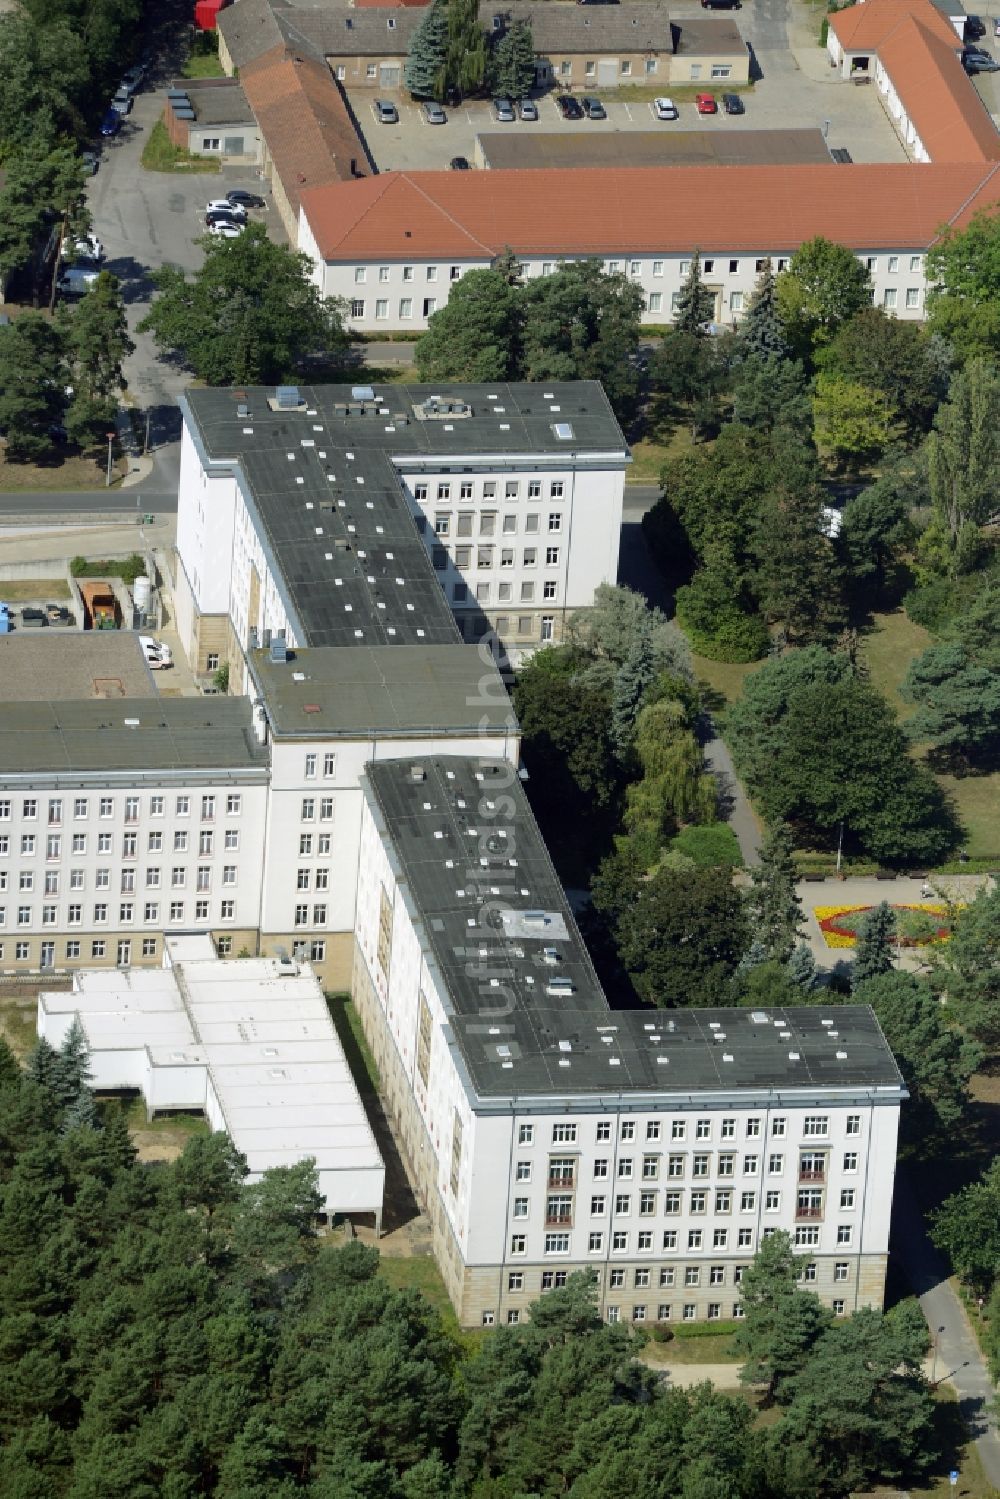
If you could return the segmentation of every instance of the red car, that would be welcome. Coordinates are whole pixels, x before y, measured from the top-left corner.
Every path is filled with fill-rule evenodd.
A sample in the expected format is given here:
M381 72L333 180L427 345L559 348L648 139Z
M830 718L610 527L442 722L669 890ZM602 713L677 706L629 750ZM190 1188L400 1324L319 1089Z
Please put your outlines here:
M714 95L710 93L699 93L696 97L696 105L698 113L702 115L709 115L717 113L718 108L716 100Z

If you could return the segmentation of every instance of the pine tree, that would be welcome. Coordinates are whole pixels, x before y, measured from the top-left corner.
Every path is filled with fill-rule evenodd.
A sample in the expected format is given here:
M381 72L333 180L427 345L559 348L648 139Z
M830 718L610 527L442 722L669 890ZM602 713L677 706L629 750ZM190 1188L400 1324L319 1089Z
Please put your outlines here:
M22 1076L22 1071L15 1055L5 1038L0 1034L0 1088L8 1086L18 1087Z
M54 1098L61 1098L60 1055L45 1037L40 1037L29 1054L27 1060L27 1073L30 1079L52 1094Z
M763 270L757 282L739 329L740 340L747 357L763 363L779 362L790 358L791 350L785 337L777 303L776 282L770 259L766 259Z
M406 86L414 96L421 98L443 97L445 67L449 41L448 13L444 0L434 0L412 38L404 73Z
M883 901L868 912L859 925L851 981L852 992L857 990L861 984L893 969L892 942L895 936L897 927L896 917L888 903Z
M517 99L528 93L534 84L535 76L535 53L531 29L527 22L519 20L504 32L497 43L490 62L490 76L492 89L497 96Z
M613 685L611 736L620 760L626 756L634 740L636 721L644 695L656 676L650 632L648 628L637 635L625 660L615 674Z
M777 822L768 831L761 849L760 863L751 870L751 887L748 903L754 937L762 943L769 958L785 963L792 956L798 931L803 921L801 902L797 894L792 837L785 823Z
M84 1093L88 1093L92 1075L89 1065L89 1049L79 1016L75 1015L59 1051L55 1068L56 1088L61 1102L66 1109L75 1106Z
M788 972L794 981L805 990L809 990L815 987L817 980L817 971L815 959L811 950L806 942L798 942L787 962Z
M712 321L715 309L715 296L701 281L700 252L696 249L691 258L687 276L677 297L673 322L676 329L697 336L705 334L704 325Z
M754 938L741 959L736 971L741 975L745 974L769 961L769 955L766 945L758 938Z
M82 1088L67 1108L64 1116L62 1128L64 1133L81 1128L99 1128L100 1118L93 1093L89 1088Z

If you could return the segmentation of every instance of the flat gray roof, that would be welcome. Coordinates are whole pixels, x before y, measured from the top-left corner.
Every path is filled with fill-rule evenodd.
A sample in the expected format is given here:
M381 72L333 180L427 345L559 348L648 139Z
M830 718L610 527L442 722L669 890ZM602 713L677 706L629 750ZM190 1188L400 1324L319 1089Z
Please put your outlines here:
M838 1006L762 1011L734 1009L612 1011L604 995L513 766L459 757L430 757L423 761L385 761L365 767L366 793L395 856L434 964L442 977L454 1035L476 1092L483 1100L574 1094L779 1092L785 1094L826 1088L899 1090L903 1081L870 1007Z
M69 700L6 703L0 718L0 774L49 775L53 773L111 775L124 771L198 771L266 769L267 755L251 733L249 700L214 697L101 701Z
M611 131L594 134L566 133L528 133L521 135L490 131L477 137L487 166L498 169L565 168L611 166L722 165L774 165L830 162L830 153L819 128L787 130L748 130L732 131L674 130L668 125L652 131Z
M438 470L468 458L505 472L509 454L562 463L598 454L628 456L624 439L601 386L595 382L521 384L358 387L339 385L297 387L299 406L275 410L275 389L188 389L180 399L206 463L239 467L247 500L256 516L265 546L306 646L458 644L459 633L402 489L394 458L411 471Z
M267 650L250 653L250 667L266 701L269 719L276 735L313 738L318 734L434 734L464 732L516 733L516 720L496 665L472 645L457 644L431 647L335 647L290 651L286 663L273 663Z
M20 629L0 638L0 703L94 699L155 698L158 693L135 634L124 631L79 631L75 627L57 626L25 631Z
M195 121L191 123L201 126L215 124L253 124L254 116L241 85L236 78L198 79L182 79L174 80L172 87L185 90L195 113Z

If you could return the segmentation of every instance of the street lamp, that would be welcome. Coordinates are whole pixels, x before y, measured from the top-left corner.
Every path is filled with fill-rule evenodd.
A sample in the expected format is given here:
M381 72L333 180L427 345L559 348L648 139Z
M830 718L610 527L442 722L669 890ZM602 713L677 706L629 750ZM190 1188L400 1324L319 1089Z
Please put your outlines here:
M112 445L116 434L113 432L107 432L108 448L108 455L107 468L106 487L110 487L112 480Z

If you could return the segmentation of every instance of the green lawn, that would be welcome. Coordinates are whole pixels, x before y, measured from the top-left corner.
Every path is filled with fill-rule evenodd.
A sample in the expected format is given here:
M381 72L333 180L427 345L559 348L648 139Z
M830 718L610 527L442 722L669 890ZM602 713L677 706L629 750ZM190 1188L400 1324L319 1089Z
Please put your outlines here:
M203 54L191 55L187 60L182 70L182 76L190 79L205 78L219 78L227 76L216 53Z
M326 995L328 1008L356 1085L362 1093L377 1094L380 1087L380 1079L376 1064L365 1037L359 1015L348 994Z
M696 680L708 688L708 707L723 706L736 700L741 696L746 678L764 665L763 661L747 663L732 663L715 661L694 653L692 659Z
M933 638L927 630L911 621L902 609L889 614L875 614L872 629L863 636L864 653L870 670L872 684L889 699L900 718L904 719L912 714L914 706L904 702L898 692L912 659L933 644Z
M722 1335L693 1338L675 1337L663 1343L650 1339L643 1351L643 1357L647 1362L669 1366L678 1364L691 1365L705 1365L740 1362L740 1358L733 1349L731 1333Z
M872 628L864 637L864 649L873 684L889 699L900 718L906 720L915 708L900 697L899 689L912 659L932 644L934 637L922 627L913 623L901 609L890 614L875 615ZM959 777L940 773L937 778L952 800L967 832L965 844L970 857L990 857L1000 852L1000 772L987 775Z
M126 1120L130 1133L140 1131L146 1134L163 1134L189 1136L206 1135L211 1132L207 1120L201 1115L183 1113L157 1114L152 1121L147 1119L145 1103L141 1097L137 1097L129 1102L126 1114Z
M651 435L641 438L629 444L633 460L626 472L627 483L654 483L659 481L660 473L665 462L688 450L692 445L690 428L683 420L679 419L673 427L666 426L662 430L650 420Z
M165 172L218 173L221 164L219 157L195 155L174 145L162 120L157 120L152 129L141 154L141 164L145 170Z

